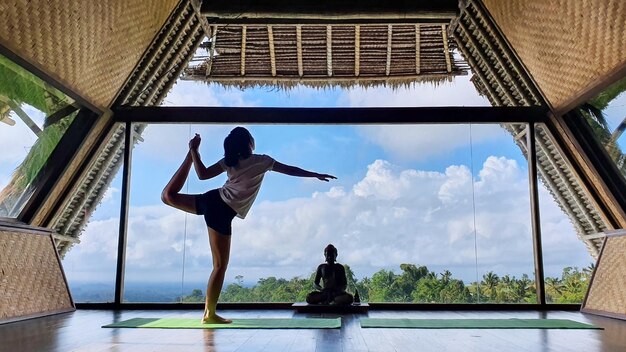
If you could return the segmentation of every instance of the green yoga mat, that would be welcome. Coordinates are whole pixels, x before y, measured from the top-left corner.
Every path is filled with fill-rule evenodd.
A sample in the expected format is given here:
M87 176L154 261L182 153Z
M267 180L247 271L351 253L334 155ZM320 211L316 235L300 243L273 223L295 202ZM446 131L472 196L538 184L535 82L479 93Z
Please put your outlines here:
M103 326L103 328L152 328L175 329L328 329L341 327L341 318L301 318L295 319L287 318L249 319L233 319L232 324L202 324L199 318L190 319L186 318L135 318Z
M360 324L362 328L408 328L431 329L603 329L593 325L569 320L557 319L392 319L360 318Z

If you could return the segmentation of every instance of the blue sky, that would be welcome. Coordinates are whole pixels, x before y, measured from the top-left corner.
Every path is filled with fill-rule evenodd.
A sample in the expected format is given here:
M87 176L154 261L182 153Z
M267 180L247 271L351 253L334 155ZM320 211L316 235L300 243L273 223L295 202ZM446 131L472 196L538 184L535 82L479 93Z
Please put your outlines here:
M339 248L339 262L350 264L358 277L369 276L381 268L397 270L405 262L426 265L434 271L451 270L454 276L469 282L491 269L499 274L532 275L532 244L530 229L526 160L508 133L497 125L320 126L310 125L249 125L259 153L267 154L282 162L315 171L334 174L339 178L329 183L268 173L256 202L247 218L235 220L232 251L227 281L241 274L248 283L267 276L307 276L323 259L322 250L330 241ZM204 137L200 150L206 165L221 158L223 139L233 126L223 125L149 125L133 153L127 266L127 281L176 282L182 279L184 257L185 280L194 284L206 280L211 265L205 226L201 217L186 214L161 204L160 191L185 156L188 139L198 132ZM300 87L287 91L264 89L238 90L200 83L179 81L165 99L164 106L268 106L321 107L396 106L487 106L488 102L477 94L467 75L440 85L425 84L397 89L315 89ZM63 261L69 281L114 282L121 182L117 176L81 237L81 243L73 247ZM587 266L592 260L567 218L542 187L542 227L546 229L544 235L544 257L548 275L557 276L564 266ZM21 136L4 134L7 129L0 124L0 131L5 141L12 140L13 159L0 159L0 187L8 181L10 173L28 146L14 144ZM223 185L225 176L201 182L192 173L187 190L191 193L199 193Z

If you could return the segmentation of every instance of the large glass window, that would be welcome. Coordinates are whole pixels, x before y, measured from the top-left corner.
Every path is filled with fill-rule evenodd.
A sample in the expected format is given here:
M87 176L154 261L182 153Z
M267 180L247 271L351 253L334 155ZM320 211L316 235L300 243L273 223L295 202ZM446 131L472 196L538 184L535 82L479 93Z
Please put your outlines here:
M472 146L474 178L472 189L473 194L472 201L474 210L469 219L474 222L476 235L477 279L478 284L470 288L476 303L537 303L533 281L534 265L531 219L530 213L531 205L529 188L528 165L524 152L526 148L525 132L528 124L507 124L495 125L472 125L472 134L475 141ZM487 140L484 136L491 136Z
M593 213L598 211L589 204L590 195L585 194L570 166L551 137L550 133L544 124L536 124L536 135L539 205L540 211L546 297L547 303L582 303L587 289L590 277L600 246L601 238L592 239L587 236L602 232L605 228L599 217Z
M105 192L100 203L91 215L87 224L77 242L67 249L63 249L62 254L63 259L62 263L71 291L73 300L78 303L114 302L119 231L119 220L120 214L122 173L119 172Z
M278 302L301 301L313 289L311 277L317 266L324 261L323 250L330 242L339 249L338 261L348 268L349 291L358 290L362 299L373 302L480 303L490 302L533 303L532 286L524 284L533 273L532 240L530 233L530 207L526 161L512 134L526 125L444 125L362 126L326 125L322 126L272 125L247 125L256 140L256 152L269 155L281 162L335 175L339 178L329 183L273 173L267 174L255 204L246 219L234 219L231 257L221 302ZM161 191L186 155L190 138L197 132L203 137L200 152L207 167L221 158L223 139L234 126L221 125L149 124L133 153L126 267L125 301L202 302L212 265L206 226L202 217L168 207L160 201ZM219 187L225 182L225 173L209 181L199 181L192 169L182 192L196 194Z
M74 105L74 101L0 54L0 217L17 217L34 191L33 182L61 138L75 117L77 109Z

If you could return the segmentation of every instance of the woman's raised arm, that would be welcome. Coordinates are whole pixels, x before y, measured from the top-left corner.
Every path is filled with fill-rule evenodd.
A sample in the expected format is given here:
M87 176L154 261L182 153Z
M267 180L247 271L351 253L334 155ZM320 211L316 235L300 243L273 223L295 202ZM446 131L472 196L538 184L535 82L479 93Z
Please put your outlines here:
M196 134L193 139L189 141L190 152L193 162L196 173L199 179L202 180L210 179L219 175L224 172L222 166L217 162L209 167L205 167L202 161L198 150L201 140L200 134Z
M323 181L327 182L331 179L336 179L336 177L328 174L322 174L305 170L298 167L288 165L275 161L272 169L273 171L292 176L301 177L313 177Z

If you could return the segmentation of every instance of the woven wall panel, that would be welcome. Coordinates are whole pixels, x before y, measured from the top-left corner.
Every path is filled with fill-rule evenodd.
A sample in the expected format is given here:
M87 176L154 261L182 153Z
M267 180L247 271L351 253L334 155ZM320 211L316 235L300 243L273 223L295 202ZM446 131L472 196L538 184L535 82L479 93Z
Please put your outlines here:
M178 0L154 0L150 1L134 0L119 1L115 0L89 1L74 0L20 1L2 1L0 6L0 42L9 48L97 106L108 107L147 47L167 19Z
M52 240L50 235L42 235L6 230L0 230L0 321L19 317L73 309L68 289L65 282Z
M626 62L626 0L506 0L483 0L484 4L552 106L558 110L583 93L584 89L599 78L607 75Z
M626 275L626 236L618 236L614 237L608 237L601 255L599 259L585 305L582 310L590 310L626 316Z

